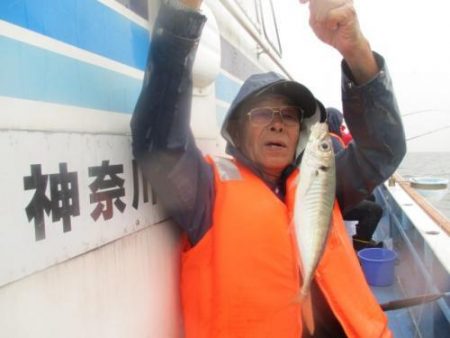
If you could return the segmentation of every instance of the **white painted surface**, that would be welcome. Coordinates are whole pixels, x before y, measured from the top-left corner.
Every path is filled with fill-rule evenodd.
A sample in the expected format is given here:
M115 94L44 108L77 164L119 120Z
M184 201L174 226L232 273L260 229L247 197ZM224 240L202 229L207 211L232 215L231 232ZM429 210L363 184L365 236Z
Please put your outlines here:
M178 234L168 222L155 226L151 226L104 246L16 282L0 288L0 337L11 338L182 338L179 296L179 247Z
M434 254L448 272L450 274L450 236L423 211L407 193L397 184L393 187L389 187L386 183L385 185L395 200L402 208L405 213L414 224L414 226L424 239Z
M0 131L0 149L3 159L0 169L0 185L2 189L2 196L7 196L0 205L0 281L0 285L4 284L86 252L149 225L160 222L166 217L158 204L153 205L151 193L149 186L149 202L143 203L143 180L140 172L136 179L137 189L134 189L134 183L130 142L127 136L15 131ZM57 207L53 207L49 210L38 209L34 216L41 211L44 216L45 225L43 238L38 238L39 231L36 226L36 217L29 219L25 208L35 205L32 201L40 190L35 188L25 189L25 180L32 178L32 165L40 165L42 177L47 180L42 192L49 201L55 201L51 193L52 184L50 175L60 175L60 163L66 163L68 172L76 175L78 182L71 182L65 191L59 184L57 189L68 195L78 189L78 194L71 195L70 205L75 205L79 200L79 214L69 213L70 231L63 231L63 219L54 219ZM103 179L105 183L114 181L114 176L124 182L95 190L91 186L99 176L90 174L92 168L101 166L104 161L109 161L109 165L122 165L121 171L113 175L107 172ZM96 220L91 213L101 205L91 199L93 195L124 188L119 198L114 198L111 205L112 217L108 218L103 212ZM137 206L132 206L135 193L138 193ZM123 203L125 209L121 210L115 203L119 201ZM102 211L107 210L107 201L103 201ZM60 199L58 206L63 205Z
M161 209L150 204L142 205L142 184L138 210L131 207L133 196L132 164L129 134L129 115L106 111L1 96L2 117L0 124L0 151L2 158L0 169L0 182L3 197L0 209L0 336L11 338L98 338L102 337L123 338L177 338L182 336L179 293L179 245L178 234L168 222L159 223L166 217ZM208 12L209 19L199 49L193 77L195 86L192 114L192 123L199 147L205 152L216 154L222 152L224 144L219 137L216 116L215 88L211 82L218 74L220 63L220 50L219 27L227 40L245 53L255 65L263 64L263 68L272 69L276 65L267 57L257 58L257 45L248 33L241 30L234 17L228 13L215 11L215 17ZM28 220L25 209L33 198L36 189L24 190L24 178L31 175L31 165L40 164L43 176L59 174L60 163L66 163L69 172L75 172L78 179L80 214L71 218L71 231L63 232L62 220L52 220L53 212L44 213L45 237L37 240L34 219ZM142 79L144 72L103 57L8 23L0 20L0 34L40 48L123 74L135 79ZM101 217L95 221L90 214L96 205L90 202L90 186L95 178L89 176L89 167L99 166L107 159L111 165L123 165L123 174L118 175L124 182L125 195L121 198L126 207L123 213L114 208L113 217L107 220ZM142 26L147 23L113 0L100 0L118 13ZM219 1L207 1L211 8L225 10ZM44 194L50 198L48 181ZM156 8L155 1L150 1L151 8Z
M217 1L217 0L207 1L208 5L215 15L220 32L223 38L236 48L258 69L274 70L280 73L283 72L277 64L278 58L272 50L269 56L262 52L262 49L255 40L256 35L264 45L264 48L270 49L268 42L262 36L262 31L251 23L248 24L245 29L239 20L246 20L246 16L239 6L232 1L228 0Z
M106 134L130 134L130 115L122 113L65 105L53 103L0 96L0 107L2 107L2 115L0 119L0 130L20 130L35 131L89 133Z
M204 2L202 8L202 13L207 16L207 21L203 30L201 38L193 68L193 83L196 88L203 88L209 86L213 83L220 70L221 58L220 31L214 14Z

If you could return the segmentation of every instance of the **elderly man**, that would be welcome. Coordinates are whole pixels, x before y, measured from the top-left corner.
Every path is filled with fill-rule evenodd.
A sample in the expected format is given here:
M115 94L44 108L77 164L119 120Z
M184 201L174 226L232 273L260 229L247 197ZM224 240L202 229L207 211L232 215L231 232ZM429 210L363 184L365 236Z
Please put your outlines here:
M230 108L221 131L232 159L204 157L196 146L189 124L192 89L191 74L194 55L205 18L199 11L202 0L171 0L160 11L155 25L145 82L132 119L133 152L169 213L186 234L181 267L181 293L186 338L246 337L250 338L271 337L295 338L308 335L301 319L303 314L297 296L302 282L298 264L298 254L291 222L297 167L312 124L326 115L323 106L306 87L274 73L256 74L246 80ZM342 210L350 209L365 197L395 170L405 153L404 135L389 76L382 57L372 52L359 27L351 0L310 0L310 24L318 37L338 50L343 56L343 103L345 115L355 141L336 157L336 198ZM335 207L331 230L323 257L317 269L312 287L315 325L314 337L390 337L386 318L367 286L343 224L339 209Z

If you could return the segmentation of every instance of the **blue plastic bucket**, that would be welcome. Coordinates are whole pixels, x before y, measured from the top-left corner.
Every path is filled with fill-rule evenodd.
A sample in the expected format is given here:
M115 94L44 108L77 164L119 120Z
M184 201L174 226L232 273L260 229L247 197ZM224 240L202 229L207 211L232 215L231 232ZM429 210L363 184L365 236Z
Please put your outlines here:
M361 250L357 253L368 284L374 286L390 286L394 281L394 266L397 255L394 251L383 248L369 248Z

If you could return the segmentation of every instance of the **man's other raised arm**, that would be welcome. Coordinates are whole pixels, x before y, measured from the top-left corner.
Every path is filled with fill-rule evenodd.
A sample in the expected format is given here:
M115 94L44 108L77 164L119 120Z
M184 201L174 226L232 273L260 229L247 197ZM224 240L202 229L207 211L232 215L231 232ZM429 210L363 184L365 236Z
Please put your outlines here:
M182 2L174 0L161 7L154 26L143 86L131 122L133 154L169 214L187 233L192 242L196 242L210 222L210 205L212 200L213 184L211 168L204 162L202 154L196 146L190 127L190 113L192 97L192 69L202 29L207 18L196 10L202 1L194 0Z
M192 69L196 51L199 41L202 28L206 19L200 13L193 11L178 10L171 7L163 5L159 12L154 26L143 85L131 122L133 141L133 154L138 160L146 153L155 149L167 148L171 150L185 149L189 138L189 126L192 89Z
M320 40L336 49L345 58L342 67L342 95L344 116L352 134L354 142L350 143L349 147L336 155L337 197L344 213L363 199L378 185L385 181L396 169L400 163L406 151L406 145L403 127L391 80L383 58L372 51L369 42L362 33L355 8L352 0L300 0L301 3L309 3L310 15L309 23L315 34Z

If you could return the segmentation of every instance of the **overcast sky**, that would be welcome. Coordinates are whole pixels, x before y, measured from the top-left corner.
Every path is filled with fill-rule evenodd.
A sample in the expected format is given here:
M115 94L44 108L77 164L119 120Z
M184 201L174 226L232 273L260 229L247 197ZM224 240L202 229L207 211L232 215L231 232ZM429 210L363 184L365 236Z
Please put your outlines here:
M363 32L369 40L373 49L385 57L394 82L395 91L407 128L407 136L413 136L420 132L420 124L412 123L414 113L434 109L445 111L445 115L439 113L444 123L450 124L450 6L448 0L354 0ZM340 55L330 47L319 41L312 32L308 24L309 11L307 5L300 5L297 0L279 0L274 2L277 10L283 45L283 57L296 80L305 83L325 105L341 107L340 94ZM450 139L450 128L442 132Z

